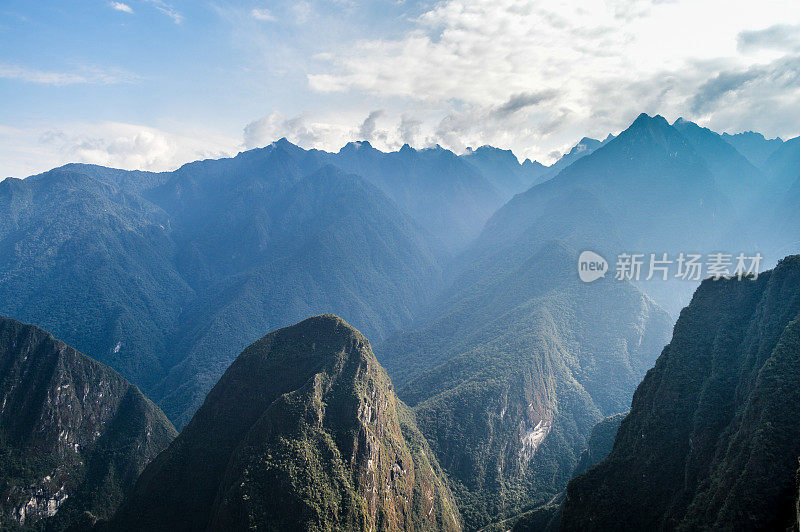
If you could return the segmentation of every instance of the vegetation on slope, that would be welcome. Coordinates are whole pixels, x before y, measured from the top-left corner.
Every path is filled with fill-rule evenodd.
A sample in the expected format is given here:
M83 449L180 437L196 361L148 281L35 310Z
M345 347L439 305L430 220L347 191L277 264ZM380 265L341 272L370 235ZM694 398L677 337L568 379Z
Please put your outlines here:
M389 530L460 530L458 513L435 459L414 423L413 414L397 400L387 375L377 362L365 337L335 315L322 315L267 335L247 348L227 370L181 435L147 468L110 526L116 530L172 529L177 530L220 529Z
M621 425L612 451L607 459L569 484L561 527L568 530L718 529L779 530L790 528L796 520L797 458L800 454L800 426L796 423L800 395L800 256L784 259L775 269L756 279L705 281L678 320L672 340L634 394L631 411Z
M7 318L0 318L0 527L21 526L58 530L66 528L88 512L95 518L110 518L148 461L161 452L176 435L175 430L160 410L113 370L86 357L42 330Z

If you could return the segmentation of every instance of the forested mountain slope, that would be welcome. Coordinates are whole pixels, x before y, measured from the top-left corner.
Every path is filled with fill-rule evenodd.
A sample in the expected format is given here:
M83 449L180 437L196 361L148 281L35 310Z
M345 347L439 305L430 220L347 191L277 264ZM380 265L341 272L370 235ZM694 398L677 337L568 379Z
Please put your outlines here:
M163 413L136 388L111 369L83 355L39 328L6 318L0 318L0 528L23 526L61 530L75 523L90 524L92 519L110 517L147 463L166 447L177 433Z
M178 439L147 468L109 528L116 530L236 530L252 528L264 530L301 529L326 530L460 530L458 511L433 455L416 427L413 414L396 398L390 380L373 355L368 342L360 333L336 316L324 314L266 335L246 349L227 370Z
M373 336L380 339L407 322L441 282L443 251L440 242L371 183L327 164L320 153L307 152L284 141L228 159L195 162L169 173L127 172L90 165L71 165L23 180L9 178L0 183L0 311L46 327L71 344L116 368L153 397L179 426L184 424L234 357L266 328L288 325L312 314L333 310L348 317Z
M757 279L705 280L677 322L672 340L636 391L630 412L620 427L612 451L606 460L569 484L561 523L564 530L635 530L674 529L787 530L796 523L797 462L800 451L800 427L797 422L800 399L800 256L791 256Z

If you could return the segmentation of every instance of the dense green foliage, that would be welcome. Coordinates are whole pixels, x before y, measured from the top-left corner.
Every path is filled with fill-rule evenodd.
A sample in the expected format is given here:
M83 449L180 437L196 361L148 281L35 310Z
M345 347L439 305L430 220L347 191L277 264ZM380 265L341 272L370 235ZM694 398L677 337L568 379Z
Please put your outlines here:
M614 420L594 426L604 418L629 409L633 390L667 341L671 322L659 305L677 313L697 284L679 281L630 284L604 279L587 286L575 278L575 261L580 250L592 249L612 261L618 252L762 251L769 257L800 248L798 143L720 135L691 123L642 115L617 138L585 139L551 168L517 160L511 152L484 147L460 156L440 148L383 153L364 142L349 144L337 153L300 149L284 139L230 159L199 161L167 173L132 172L74 164L26 179L0 182L0 311L46 326L77 347L117 369L150 394L178 426L184 426L237 354L264 332L324 312L336 311L382 344L379 354L412 411L396 401L382 370L368 371L367 384L350 374L303 358L304 343L285 348L284 367L239 363L238 379L249 384L248 391L211 392L200 420L148 472L119 523L131 526L141 508L159 507L155 515L185 526L287 527L301 521L306 528L420 525L431 491L441 494L437 525L454 515L433 452L448 474L467 529L486 525L537 528L558 523L562 491L575 471L585 471L610 449ZM363 386L391 402L377 448L358 441ZM41 465L12 449L3 435L0 467L15 478L56 466L52 456L40 455ZM359 463L346 460L367 447L385 458L370 483L359 477ZM386 504L365 494L365 485L384 486L386 478L404 504ZM422 476L395 475L412 461ZM107 482L110 508L123 492ZM244 352L272 353L272 347L258 342ZM275 383L291 369L300 376ZM199 458L185 457L190 446Z
M568 484L561 528L568 530L640 530L675 529L786 530L796 522L797 459L800 454L800 425L796 423L800 401L800 276L800 255L784 259L773 271L763 274L756 279L705 281L679 319L671 341L635 393L630 413L621 425L609 458Z
M160 410L113 370L86 357L36 327L0 317L0 527L22 525L61 531L89 512L96 518L109 518L133 484L147 462L163 450L176 435L175 430Z
M425 529L460 530L459 515L437 464L416 426L411 412L397 400L387 374L377 362L365 337L335 315L322 315L269 334L248 347L227 370L181 435L148 466L110 526L114 530L292 529L313 530L420 530Z
M452 480L467 527L473 528L548 502L566 486L597 420L627 410L633 391L670 336L670 319L647 298L628 284L603 280L585 286L572 274L579 250L592 249L611 259L619 252L640 250L677 251L717 249L740 216L727 196L729 181L751 188L762 174L716 134L683 121L677 123L687 137L660 117L640 116L627 130L564 169L559 175L515 197L494 215L478 240L460 259L460 275L411 330L392 337L380 347L379 355L399 387L401 397L415 408L420 426ZM640 283L640 287L674 310L680 309L695 285L684 281Z

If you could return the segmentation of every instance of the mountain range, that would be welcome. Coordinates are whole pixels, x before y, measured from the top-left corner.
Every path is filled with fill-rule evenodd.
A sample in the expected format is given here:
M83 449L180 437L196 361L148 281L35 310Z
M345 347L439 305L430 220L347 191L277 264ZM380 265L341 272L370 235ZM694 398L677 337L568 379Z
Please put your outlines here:
M184 528L431 529L583 527L601 517L613 526L622 477L634 470L628 466L672 439L639 442L626 426L692 434L657 473L675 490L678 470L694 475L677 500L664 496L638 524L657 527L744 524L727 506L758 507L743 500L731 471L743 468L741 456L721 455L723 443L771 453L759 420L743 423L741 415L767 395L758 381L775 346L765 332L790 326L794 258L755 281L701 283L697 280L616 278L614 259L625 253L673 257L683 252L764 254L763 268L800 249L800 143L750 134L722 135L689 121L642 114L625 130L602 141L585 138L550 168L487 145L460 155L439 147L381 152L366 142L351 142L337 152L304 149L283 139L232 158L192 162L172 172L154 173L72 164L32 177L0 181L0 313L40 325L101 363L76 354L73 359L115 375L94 383L98 401L117 396L104 387L112 380L142 405L133 414L119 407L137 442L143 427L158 427L162 436L94 475L77 466L62 473L69 498L42 481L44 468L8 478L6 492L46 494L32 505L31 519L61 525L96 522L100 529ZM659 373L689 403L682 415L717 426L693 432L661 412L670 402L652 382ZM578 256L587 249L608 260L606 275L588 284L577 276ZM711 361L688 380L658 367L683 358ZM4 377L11 389L24 389L48 378L26 370ZM9 467L18 467L27 442L7 438ZM0 429L24 422L27 414L15 407ZM23 495L3 515L19 524ZM176 440L173 427L133 384L141 388L182 432ZM766 476L788 502L786 478ZM625 504L650 507L644 479L641 498ZM14 341L7 359L24 366ZM795 380L787 365L772 380ZM770 525L766 502L754 519ZM682 454L688 440L704 457ZM784 502L774 523L788 524ZM775 473L785 474L788 460L783 454ZM112 486L102 506L99 486ZM736 393L719 395L719 381ZM598 488L597 509L586 502Z

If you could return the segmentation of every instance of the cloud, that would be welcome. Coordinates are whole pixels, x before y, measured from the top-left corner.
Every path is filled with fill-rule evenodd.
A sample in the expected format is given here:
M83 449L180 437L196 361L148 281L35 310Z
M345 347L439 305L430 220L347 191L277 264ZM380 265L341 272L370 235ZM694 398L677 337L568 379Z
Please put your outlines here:
M170 4L162 0L143 0L153 6L154 8L170 18L174 23L178 25L182 24L184 19L183 15L179 12Z
M737 37L738 49L745 52L763 49L768 49L790 51L800 50L800 25L777 24L761 30L740 32Z
M545 91L526 92L512 95L509 100L497 108L496 113L501 116L505 116L529 107L553 100L557 96L557 92L553 90L543 90Z
M296 23L300 24L304 24L308 22L311 16L312 12L312 8L310 3L306 1L300 1L293 4L292 10L293 10Z
M291 142L307 148L331 148L335 146L339 147L352 137L354 130L348 127L324 122L308 123L303 115L288 118L278 111L274 111L267 116L253 121L245 126L243 132L243 146L248 149L266 146L274 141L285 137Z
M253 8L250 12L251 17L257 20L262 21L274 21L276 20L274 16L268 9L262 8Z
M796 135L797 128L796 117L800 115L800 55L787 55L765 64L756 65L742 69L733 69L722 71L701 85L690 101L690 109L699 115L704 115L706 125L721 131L732 131L751 129L790 137Z
M403 113L398 128L398 134L400 139L404 144L415 145L421 132L422 120L411 116L406 113Z
M133 14L133 9L127 4L120 2L112 1L114 2L110 2L110 6L115 10L130 14Z
M748 70L735 72L721 72L701 85L696 93L692 98L690 102L690 109L695 113L703 113L713 109L722 97L741 88L742 86L751 81L759 75L756 71Z
M376 134L376 123L377 119L384 115L385 111L381 109L371 111L368 116L361 125L358 131L358 140L362 140L371 141L375 140ZM385 138L385 133L383 135Z
M103 69L95 67L83 67L73 71L65 72L38 70L12 64L0 64L0 79L7 79L39 84L59 86L78 84L104 84L102 85L131 82L137 77L120 69Z
M383 37L344 41L325 50L329 54L316 56L317 61L306 69L309 88L322 96L336 93L336 101L368 98L397 116L410 107L423 118L415 138L452 148L489 143L513 149L518 155L538 157L568 148L585 135L602 138L627 126L641 112L685 117L709 124L718 123L731 127L750 128L751 112L738 95L748 94L756 101L769 101L785 110L793 109L792 71L787 56L764 71L762 67L776 56L737 54L737 50L768 47L791 54L800 31L780 22L800 19L800 3L769 2L769 8L746 0L729 0L725 24L708 26L719 15L714 3L682 0L610 0L603 2L572 2L555 5L544 0L440 0L410 20L410 26ZM718 102L738 101L737 109L721 109ZM782 89L772 90L766 84L767 78ZM764 96L756 95L754 87L759 85ZM398 126L397 136L403 138L402 127ZM786 134L767 127L772 134Z
M116 122L98 122L94 123L70 123L41 130L35 128L19 129L8 133L34 149L37 157L29 162L29 168L15 169L19 177L71 162L89 163L126 169L142 169L160 171L174 169L185 163L199 159L229 156L237 150L238 141L191 127L172 132L141 125ZM0 145L6 141L2 125L0 126ZM18 172L28 170L25 174Z

